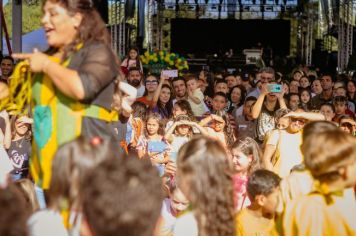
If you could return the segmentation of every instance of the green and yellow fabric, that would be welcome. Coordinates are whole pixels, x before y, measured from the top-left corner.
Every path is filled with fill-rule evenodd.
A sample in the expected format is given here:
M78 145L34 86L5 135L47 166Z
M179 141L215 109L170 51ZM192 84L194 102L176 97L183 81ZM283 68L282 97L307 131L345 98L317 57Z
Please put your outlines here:
M56 150L59 146L80 136L82 128L82 121L83 117L90 117L109 122L113 120L117 120L117 113L108 111L101 107L95 105L85 104L67 97L56 88L49 77L45 74L39 73L34 75L32 87L34 130L34 138L32 154L30 165L30 172L36 184L44 189L48 189L50 184L52 163ZM69 60L63 62L63 66L68 66ZM59 59L51 58L55 62L59 63Z

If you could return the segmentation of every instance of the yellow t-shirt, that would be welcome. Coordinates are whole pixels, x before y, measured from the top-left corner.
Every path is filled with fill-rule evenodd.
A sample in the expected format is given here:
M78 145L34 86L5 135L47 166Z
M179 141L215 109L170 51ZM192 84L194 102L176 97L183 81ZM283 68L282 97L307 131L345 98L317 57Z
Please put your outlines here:
M269 219L262 217L257 217L253 212L253 211L247 208L243 208L239 213L236 218L236 228L237 234L235 235L244 236L277 236L279 235L277 231L274 219Z
M344 193L342 196L332 195L330 196L332 201L328 203L323 195L319 193L312 193L306 196L303 196L293 201L289 204L287 204L283 220L283 227L284 235L293 236L321 236L328 235L333 236L356 235L356 203L355 198Z
M276 146L277 149L276 152L279 156L279 160L277 166L275 166L274 171L278 175L283 178L287 177L294 166L301 164L303 162L303 158L302 154L300 150L300 146L302 143L302 135L301 137L302 132L293 133L289 133L284 130L273 130L270 135L266 143L268 146L268 144Z

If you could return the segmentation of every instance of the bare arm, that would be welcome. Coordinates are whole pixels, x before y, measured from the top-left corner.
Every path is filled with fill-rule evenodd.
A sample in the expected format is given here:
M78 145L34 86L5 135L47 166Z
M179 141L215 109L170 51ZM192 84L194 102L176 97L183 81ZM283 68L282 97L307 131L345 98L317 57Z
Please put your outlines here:
M199 104L202 102L199 100L200 99L194 96L192 91L188 90L188 96L195 104Z
M52 61L46 54L39 52L35 52L28 54L13 54L13 57L19 59L28 59L30 63L31 71L34 72L43 72L47 74L52 80L56 87L63 93L68 96L77 100L84 99L84 88L77 71L65 67L59 64Z
M138 152L138 156L140 159L144 157L146 154L145 150L141 149L139 149Z
M210 123L213 119L211 115L208 116L200 121L199 124L200 126L204 127L208 125L208 123Z
M10 148L11 144L11 124L10 122L8 113L5 110L0 113L0 115L3 119L4 117L5 125L5 132L3 134L4 137L3 142L4 148L6 149Z
M283 99L284 93L280 93L280 95L278 97L278 101L281 109L287 109L287 106L285 102L285 101L284 97Z
M156 91L155 91L151 104L152 104L152 108L155 107L159 98L162 87L166 79L168 79L168 77L166 76L161 75L159 84Z
M254 105L253 105L251 113L253 114L251 114L253 118L253 119L257 119L260 114L263 104L265 98L265 94L261 93Z
M209 135L205 128L204 128L197 123L195 122L191 122L191 125L199 130L202 135L205 136L209 136Z
M303 118L310 121L316 121L325 120L325 116L323 114L314 112L291 112L284 116L286 117L290 117Z
M276 146L275 145L267 144L264 151L262 159L262 165L268 170L272 170L273 168L273 164L272 166L271 160L276 150Z
M179 122L174 122L172 126L166 131L164 138L165 139L170 143L172 143L173 139L173 133L175 130Z

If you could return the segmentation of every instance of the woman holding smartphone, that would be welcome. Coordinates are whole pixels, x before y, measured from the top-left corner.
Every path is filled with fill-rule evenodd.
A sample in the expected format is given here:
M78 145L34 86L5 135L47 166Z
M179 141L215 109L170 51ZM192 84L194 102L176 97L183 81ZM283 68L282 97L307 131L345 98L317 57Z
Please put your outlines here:
M281 89L281 92L277 93L270 90L277 87L272 84L278 85L276 82L271 82L268 84L263 84L261 88L261 93L252 109L252 117L257 120L256 130L257 140L262 143L266 134L271 130L275 129L276 125L274 117L275 112L279 109L282 108L286 109L287 108L286 104L284 100L284 93L285 93L284 89Z

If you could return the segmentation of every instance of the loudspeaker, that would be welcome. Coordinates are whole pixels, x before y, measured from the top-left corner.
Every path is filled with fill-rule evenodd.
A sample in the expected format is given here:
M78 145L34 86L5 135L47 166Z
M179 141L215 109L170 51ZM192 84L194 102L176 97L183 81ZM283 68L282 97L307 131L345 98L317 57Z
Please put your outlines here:
M107 24L108 22L108 0L93 0L94 6L97 10L105 23Z

